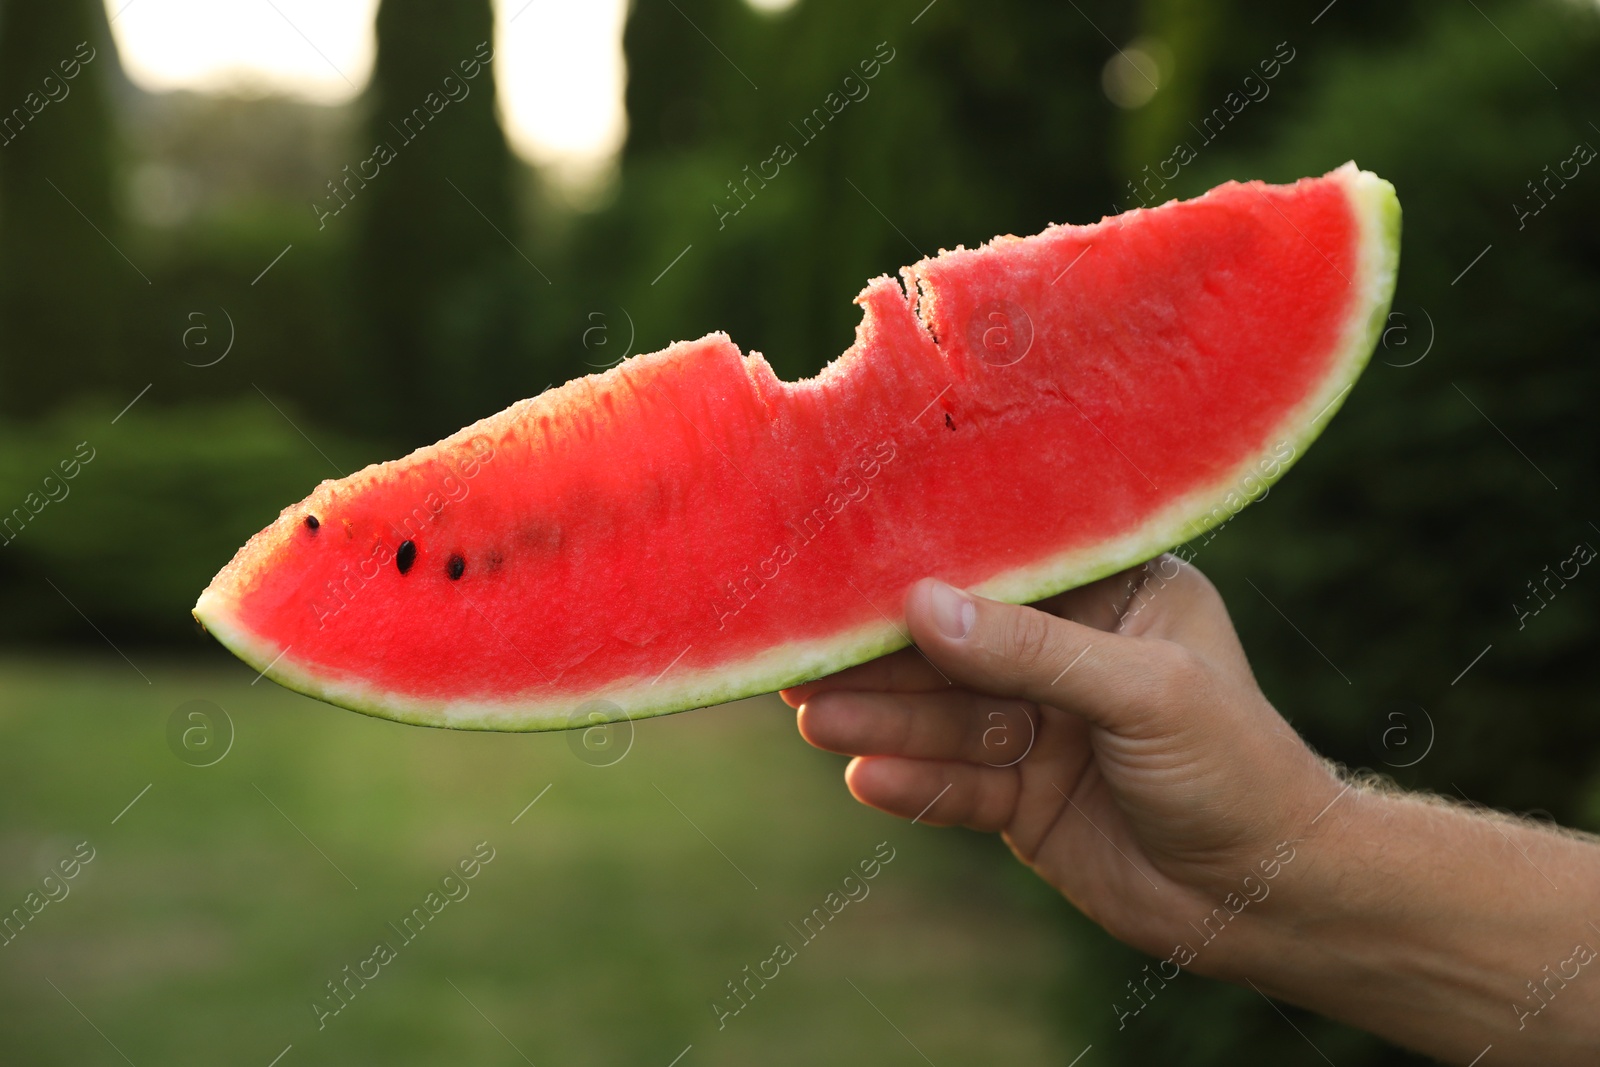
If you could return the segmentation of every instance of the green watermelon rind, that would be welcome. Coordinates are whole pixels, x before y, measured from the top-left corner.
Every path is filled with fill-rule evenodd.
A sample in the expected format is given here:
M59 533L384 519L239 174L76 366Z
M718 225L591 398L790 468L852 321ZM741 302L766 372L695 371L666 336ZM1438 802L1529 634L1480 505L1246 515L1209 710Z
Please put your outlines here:
M453 729L532 732L588 727L600 721L642 720L797 686L909 646L909 634L888 618L829 638L777 646L747 660L697 672L667 670L664 676L603 693L587 692L543 697L537 701L422 701L378 690L358 679L344 680L304 671L285 650L234 623L233 605L213 586L197 602L194 615L219 641L264 676L296 692L365 714L410 724ZM1344 183L1360 225L1357 277L1350 282L1361 287L1334 363L1318 389L1261 441L1263 450L1285 442L1294 450L1270 475L1259 468L1258 452L1206 489L1180 497L1129 535L996 575L972 588L981 595L1014 603L1032 603L1148 561L1211 530L1266 493L1302 457L1346 400L1386 329L1398 269L1401 209L1392 184L1349 163L1329 175ZM595 713L597 700L612 705L618 714ZM1238 507L1227 507L1229 496L1244 500ZM1245 489L1249 474L1258 484Z

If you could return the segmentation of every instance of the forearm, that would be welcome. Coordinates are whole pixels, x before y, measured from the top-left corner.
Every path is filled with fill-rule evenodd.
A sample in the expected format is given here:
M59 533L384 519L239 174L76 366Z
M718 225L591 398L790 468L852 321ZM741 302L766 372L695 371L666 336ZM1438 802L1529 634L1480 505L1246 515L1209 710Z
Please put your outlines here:
M1468 1065L1493 1044L1487 1064L1594 1064L1600 1039L1600 847L1590 841L1420 798L1353 788L1338 798L1296 844L1297 856L1227 955L1215 960L1213 973L1444 1059Z

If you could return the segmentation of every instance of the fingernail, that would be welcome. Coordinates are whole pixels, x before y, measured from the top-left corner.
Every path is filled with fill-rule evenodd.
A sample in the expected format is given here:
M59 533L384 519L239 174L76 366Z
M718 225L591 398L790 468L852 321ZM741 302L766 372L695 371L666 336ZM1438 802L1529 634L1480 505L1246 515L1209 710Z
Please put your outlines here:
M971 631L976 617L975 603L963 592L945 583L935 580L929 591L934 620L939 630L948 638L958 640L966 638Z

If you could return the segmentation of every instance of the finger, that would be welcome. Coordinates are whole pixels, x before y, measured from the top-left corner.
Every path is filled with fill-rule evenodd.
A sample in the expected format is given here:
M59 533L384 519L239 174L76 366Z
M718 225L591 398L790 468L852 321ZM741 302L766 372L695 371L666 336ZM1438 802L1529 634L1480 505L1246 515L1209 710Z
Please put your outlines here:
M1037 735L1037 719L1026 702L985 697L961 689L934 693L869 693L833 691L815 695L802 704L797 720L801 735L815 747L848 755L890 755L917 759L960 760L993 766L1009 765L1020 760L1031 748Z
M969 763L914 760L895 757L857 757L846 767L845 780L852 794L862 803L897 816L937 826L960 825L983 831L1000 831L1010 824L1015 813L1020 777L1015 770L975 766Z
M1197 567L1169 553L1145 563L1135 590L1121 616L1119 632L1132 636L1148 636L1171 640L1214 658L1223 657L1243 663L1243 653L1224 602L1214 586Z
M924 656L913 647L864 663L827 677L782 690L779 696L792 707L797 708L811 695L831 690L923 692L949 688L949 681L940 675Z
M1103 631L1116 631L1147 580L1147 562L1038 602L1032 605L1039 610Z
M1183 649L1170 643L1105 632L1028 607L1002 603L970 594L933 579L923 579L911 589L905 605L913 639L932 662L959 684L993 695L1014 697L1072 710L1098 725L1124 734L1148 726L1152 717L1165 710L1183 667Z

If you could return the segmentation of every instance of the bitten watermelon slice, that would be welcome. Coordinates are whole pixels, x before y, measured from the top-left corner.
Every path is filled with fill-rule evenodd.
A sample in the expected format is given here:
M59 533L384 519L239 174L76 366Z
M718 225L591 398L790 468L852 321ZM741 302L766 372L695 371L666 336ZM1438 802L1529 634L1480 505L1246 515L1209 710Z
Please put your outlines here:
M664 349L523 401L428 448L320 486L247 543L201 595L193 614L235 654L285 686L345 707L406 722L468 729L539 730L664 714L794 685L907 645L901 597L925 574L1011 602L1033 601L1143 561L1221 522L1260 494L1305 450L1349 393L1384 325L1396 276L1400 212L1392 185L1352 165L1287 186L1229 183L1197 199L947 253L866 285L856 343L813 380L780 382L759 353L743 354L721 333Z

